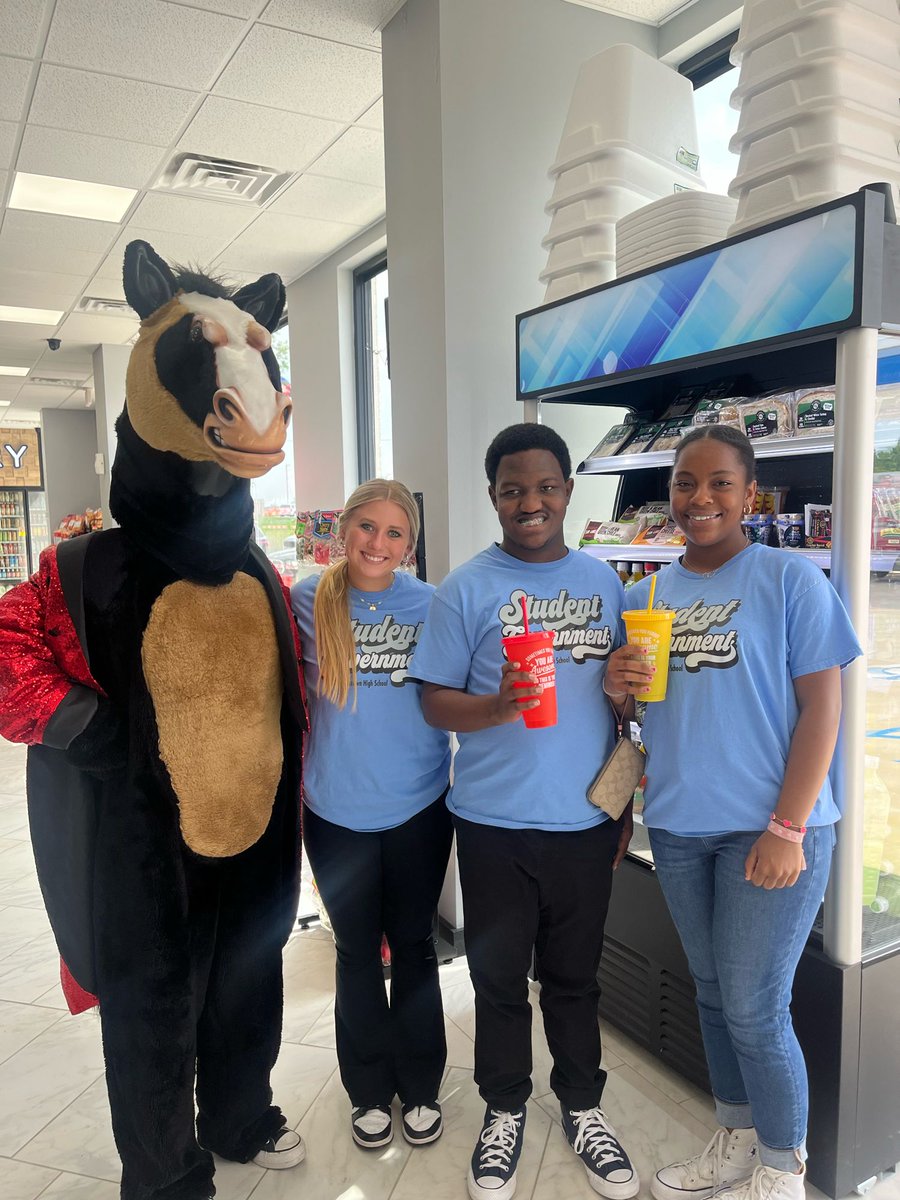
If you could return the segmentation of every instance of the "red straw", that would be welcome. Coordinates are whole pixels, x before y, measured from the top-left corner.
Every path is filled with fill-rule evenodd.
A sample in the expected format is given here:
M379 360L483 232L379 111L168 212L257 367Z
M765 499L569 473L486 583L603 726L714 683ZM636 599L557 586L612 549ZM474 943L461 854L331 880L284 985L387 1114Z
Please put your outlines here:
M520 601L522 612L524 628L524 634L529 635L529 624L528 620L526 596L520 597Z

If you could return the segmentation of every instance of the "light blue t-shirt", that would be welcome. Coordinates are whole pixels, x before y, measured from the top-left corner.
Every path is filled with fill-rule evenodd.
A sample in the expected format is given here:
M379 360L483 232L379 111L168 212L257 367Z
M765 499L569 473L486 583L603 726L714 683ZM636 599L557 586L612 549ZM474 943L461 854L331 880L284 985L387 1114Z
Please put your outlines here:
M764 829L779 799L792 735L799 715L793 679L850 662L862 653L848 616L830 582L817 565L790 552L751 544L708 577L688 571L678 561L658 571L654 607L676 609L666 700L647 704L642 736L647 753L644 823L676 834L695 835ZM840 818L828 778L807 824L826 825ZM646 607L650 581L646 578L626 593L625 609Z
M556 630L557 726L529 730L522 720L472 733L460 733L449 805L453 812L468 821L510 828L534 828L554 831L577 830L593 826L608 818L588 801L585 792L614 744L612 714L602 688L608 655L621 641L622 584L609 565L569 549L563 559L545 563L523 562L493 545L448 575L436 591L426 626L409 670L418 678L480 696L499 691L503 661L501 637L523 632L520 598L526 595L531 628Z
M303 787L305 803L319 816L332 823L360 832L398 827L439 797L448 783L450 759L449 735L426 724L421 707L421 684L409 677L407 666L421 633L434 589L406 572L397 571L389 591L366 593L351 589L351 620L357 648L357 691L354 711L352 686L344 710L317 694L319 677L312 606L320 576L305 579L291 588L291 603L302 633L303 664L310 708L310 734L304 758Z

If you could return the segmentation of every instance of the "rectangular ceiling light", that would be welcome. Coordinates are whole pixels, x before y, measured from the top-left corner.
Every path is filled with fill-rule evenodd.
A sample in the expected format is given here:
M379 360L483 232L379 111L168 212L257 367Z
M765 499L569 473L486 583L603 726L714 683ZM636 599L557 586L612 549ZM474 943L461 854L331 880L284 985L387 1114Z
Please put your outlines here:
M9 376L14 376L23 377L28 375L30 368L26 367L8 366L0 365L0 375Z
M48 176L16 172L8 208L119 223L136 195L136 190L132 189Z
M63 310L52 310L0 305L0 321L56 326L63 316Z

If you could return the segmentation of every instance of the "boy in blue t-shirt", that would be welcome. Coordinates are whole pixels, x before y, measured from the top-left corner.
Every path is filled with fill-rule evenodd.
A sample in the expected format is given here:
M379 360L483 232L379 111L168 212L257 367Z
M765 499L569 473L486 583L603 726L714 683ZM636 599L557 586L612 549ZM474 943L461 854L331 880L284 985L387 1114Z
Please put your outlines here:
M550 1083L561 1104L563 1131L582 1160L594 1189L611 1200L627 1200L639 1192L638 1176L599 1104L606 1076L600 1068L597 976L613 869L626 851L632 819L613 821L587 801L586 790L613 746L613 723L603 688L608 655L621 641L622 585L609 565L567 549L562 528L573 485L569 452L561 438L545 425L519 424L500 432L488 449L485 468L504 538L452 572L438 588L409 672L424 682L423 707L428 723L460 735L449 805L454 817L465 915L466 949L476 1000L475 1078L487 1108L467 1179L471 1199L508 1200L513 1195L531 1085L531 1011L528 999L528 971L534 957L548 1044L554 1061ZM523 632L521 603L524 597L531 628L555 631L557 725L526 729L521 713L539 704L536 677L502 658L501 638Z

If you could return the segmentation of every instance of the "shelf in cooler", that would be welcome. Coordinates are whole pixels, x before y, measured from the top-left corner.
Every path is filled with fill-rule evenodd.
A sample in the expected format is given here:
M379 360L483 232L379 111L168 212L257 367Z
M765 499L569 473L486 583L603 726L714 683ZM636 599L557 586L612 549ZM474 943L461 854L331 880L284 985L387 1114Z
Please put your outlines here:
M627 471L666 467L674 464L675 450L629 454L587 459L578 469L578 474L620 474ZM831 453L834 448L833 434L800 437L761 439L753 444L756 459Z
M581 550L598 559L606 561L669 563L676 560L686 551L684 546L655 547L643 544L633 545L598 544L581 546ZM884 573L892 570L900 557L897 553L884 551L871 551L870 569L875 572ZM797 549L783 552L807 558L824 569L830 569L831 561L831 550Z

